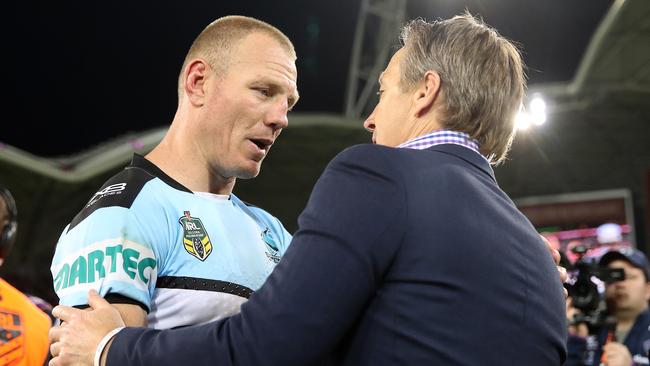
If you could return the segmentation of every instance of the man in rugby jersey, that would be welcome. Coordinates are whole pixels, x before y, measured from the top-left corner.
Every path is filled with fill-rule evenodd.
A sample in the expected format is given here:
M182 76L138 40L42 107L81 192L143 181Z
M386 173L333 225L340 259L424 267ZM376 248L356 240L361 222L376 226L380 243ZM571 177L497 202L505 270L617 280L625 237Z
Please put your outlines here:
M218 19L206 27L193 43L184 61L178 83L178 109L166 136L147 156L134 155L131 164L104 184L64 230L59 240L51 267L55 289L63 305L86 307L88 289L96 290L117 308L128 325L137 326L147 325L156 328L172 328L204 323L234 314L253 291L260 287L286 249L291 237L278 220L261 209L244 204L232 192L237 178L250 179L258 175L262 162L287 123L287 114L298 99L294 48L289 39L272 25L248 17L232 16Z

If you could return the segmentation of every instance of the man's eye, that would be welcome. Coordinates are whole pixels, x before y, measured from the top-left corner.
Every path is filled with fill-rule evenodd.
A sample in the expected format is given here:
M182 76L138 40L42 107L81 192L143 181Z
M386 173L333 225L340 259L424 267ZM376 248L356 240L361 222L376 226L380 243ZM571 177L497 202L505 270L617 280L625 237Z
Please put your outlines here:
M382 89L378 90L376 94L381 97L382 93L383 95L384 90L380 90Z
M260 93L261 94L266 97L270 96L270 90L266 88L256 88L256 91Z

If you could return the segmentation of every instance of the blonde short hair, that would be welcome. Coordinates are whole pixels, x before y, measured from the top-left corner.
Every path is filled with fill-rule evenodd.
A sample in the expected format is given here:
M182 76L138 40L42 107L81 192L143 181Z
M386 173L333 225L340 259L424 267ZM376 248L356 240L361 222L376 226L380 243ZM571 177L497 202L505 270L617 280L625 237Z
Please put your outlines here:
M226 72L231 61L232 55L241 40L252 33L259 32L263 33L271 37L275 40L295 59L296 57L295 50L293 45L286 35L270 24L254 18L242 16L227 16L218 19L209 24L196 38L190 48L183 63L179 77L178 84L179 101L182 95L183 85L183 75L188 63L197 58L204 58L217 73L222 74Z

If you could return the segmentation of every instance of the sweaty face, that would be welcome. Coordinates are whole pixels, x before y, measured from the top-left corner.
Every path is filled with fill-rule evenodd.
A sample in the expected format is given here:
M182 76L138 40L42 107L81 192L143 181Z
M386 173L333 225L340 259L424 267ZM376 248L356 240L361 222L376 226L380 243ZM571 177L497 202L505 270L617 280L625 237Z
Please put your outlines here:
M218 76L213 73L206 80L206 102L194 135L195 145L213 173L225 178L252 178L258 175L263 160L281 132L288 124L287 114L298 98L296 82L297 74L294 59L276 40L262 33L253 33L245 38L233 53L227 72Z
M614 260L607 266L610 268L622 268L625 273L625 280L606 285L606 297L609 304L615 305L617 311L625 311L637 313L640 312L647 307L647 303L650 296L650 286L646 281L643 270L631 265L629 262L622 260Z
M379 80L379 101L374 110L364 123L364 127L369 131L373 133L372 139L374 143L391 147L395 147L409 140L411 137L409 114L412 100L411 93L403 92L400 86L400 68L399 64L405 49L401 49L394 54L385 70L382 74Z

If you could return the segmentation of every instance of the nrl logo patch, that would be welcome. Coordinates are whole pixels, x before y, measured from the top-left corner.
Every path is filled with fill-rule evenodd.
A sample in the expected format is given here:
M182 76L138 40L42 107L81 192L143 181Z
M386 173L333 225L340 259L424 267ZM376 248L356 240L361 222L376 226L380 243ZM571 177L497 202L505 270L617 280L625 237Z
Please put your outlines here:
M188 253L200 260L203 261L209 256L212 251L212 245L204 226L199 218L195 218L191 216L189 211L184 211L184 216L179 218L179 223L183 228L184 231L183 240L184 247Z

